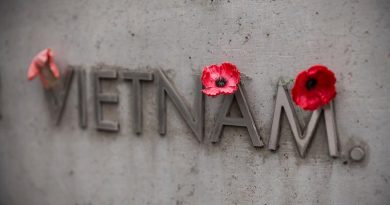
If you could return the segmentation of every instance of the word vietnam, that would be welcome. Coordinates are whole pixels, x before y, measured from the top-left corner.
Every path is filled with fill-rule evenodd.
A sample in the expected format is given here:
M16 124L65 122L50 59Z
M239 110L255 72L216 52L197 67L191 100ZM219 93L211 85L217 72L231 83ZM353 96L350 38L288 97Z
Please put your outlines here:
M131 82L132 102L132 107L134 122L133 130L137 135L142 133L143 110L142 107L142 83L149 81L156 81L157 90L158 127L160 135L165 135L167 131L167 97L171 100L174 106L178 111L185 122L191 130L196 139L200 142L204 137L205 97L200 91L203 87L198 77L195 86L195 95L193 107L188 106L188 104L173 84L162 70L157 70L154 72L138 72L127 70L93 70L93 79L96 126L99 131L104 131L115 132L119 131L119 123L105 119L104 120L102 106L104 104L118 104L119 100L118 94L102 92L102 82L106 80L115 80L119 79ZM323 112L325 120L329 153L331 157L339 157L338 142L334 113L333 102L312 112L309 122L304 130L301 129L293 104L286 86L279 82L276 98L270 137L268 143L268 149L273 150L277 150L280 136L281 118L283 112L286 115L292 131L293 137L296 143L300 156L304 157L307 150L314 135L318 123ZM213 129L210 138L212 142L219 142L224 126L235 126L244 127L248 130L251 141L254 147L264 147L264 143L259 133L250 110L244 88L241 84L235 94L223 96L223 101L216 115ZM65 106L72 81L75 72L77 77L80 127L87 128L86 71L82 69L68 69L58 83L55 89L45 91L46 96L49 101L49 108L54 117L58 126ZM233 117L229 115L231 106L234 101L238 103L238 108L242 114L242 117Z

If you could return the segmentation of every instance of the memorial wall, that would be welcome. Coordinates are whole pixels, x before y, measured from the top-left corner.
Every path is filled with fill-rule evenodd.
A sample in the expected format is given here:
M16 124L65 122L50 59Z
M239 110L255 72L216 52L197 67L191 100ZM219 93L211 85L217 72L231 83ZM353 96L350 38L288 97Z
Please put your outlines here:
M158 204L191 205L206 204L287 204L357 204L384 205L390 203L390 33L390 1L384 0L314 0L283 1L279 0L256 1L244 0L118 0L113 1L97 0L38 0L34 1L0 0L0 205L93 205Z

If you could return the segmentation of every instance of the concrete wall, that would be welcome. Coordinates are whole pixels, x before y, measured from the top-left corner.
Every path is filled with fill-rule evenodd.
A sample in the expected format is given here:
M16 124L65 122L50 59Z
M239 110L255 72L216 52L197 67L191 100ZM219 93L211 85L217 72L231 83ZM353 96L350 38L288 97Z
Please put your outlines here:
M4 116L0 121L0 205L76 205L141 204L390 204L390 105L390 1L358 0L297 0L291 1L207 0L117 0L50 0L3 0L0 4L0 26L1 110ZM256 123L265 142L269 137L277 83L279 78L291 79L302 69L316 63L325 64L335 71L337 79L336 117L342 154L339 159L329 158L323 120L306 158L299 158L287 121L283 125L280 150L273 154L265 148L259 149L252 147L247 130L227 127L220 143L213 145L207 140L199 144L172 104L168 103L168 135L159 137L158 127L155 83L144 84L144 133L139 136L133 135L130 84L120 80L104 84L106 89L120 94L120 105L105 108L109 118L118 119L121 125L120 133L97 132L94 120L91 72L94 66L105 64L106 70L118 67L134 70L146 68L163 68L189 102L193 97L194 89L193 77L206 65L224 61L234 62L248 78L245 84ZM28 82L26 78L27 68L34 54L46 47L54 48L59 66L80 66L88 71L88 128L84 130L78 127L77 88L73 83L61 126L53 126L39 80ZM206 137L210 134L215 114L222 98L206 99ZM364 146L367 156L363 162L354 163L347 159L347 152L354 145ZM301 120L307 120L308 113L300 112Z

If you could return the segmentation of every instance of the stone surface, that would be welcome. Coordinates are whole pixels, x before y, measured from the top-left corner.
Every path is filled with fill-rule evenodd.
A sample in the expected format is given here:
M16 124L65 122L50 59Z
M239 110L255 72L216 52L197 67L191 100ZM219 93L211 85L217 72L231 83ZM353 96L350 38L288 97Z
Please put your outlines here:
M390 203L390 180L390 104L390 0L328 0L268 1L220 0L117 0L38 0L34 1L16 0L2 0L0 4L0 49L1 103L2 118L0 122L0 204L24 205L177 204L364 204L377 205ZM302 70L316 63L322 63L334 70L337 77L336 117L342 155L339 159L329 158L323 119L305 159L299 158L288 124L284 121L279 151L273 154L266 149L253 148L246 129L226 127L220 143L212 144L207 140L199 144L172 104L168 103L168 129L165 138L158 135L158 128L155 82L144 84L144 133L139 136L133 134L130 83L121 80L104 83L104 90L120 93L120 104L105 107L105 116L120 123L120 133L98 132L95 128L92 79L91 71L96 68L141 70L164 69L188 102L192 101L194 90L193 79L203 66L230 60L248 77L245 82L249 102L260 133L266 143L270 132L277 83L280 77L289 80ZM39 80L28 82L26 78L28 66L35 53L49 46L57 53L58 63L62 69L67 65L80 66L87 71L88 128L84 130L78 127L77 88L74 81L65 112L60 126L54 126L49 114ZM206 98L206 136L210 136L215 114L222 98ZM357 145L365 148L366 156L361 163L348 163L349 150ZM301 122L308 119L308 112L299 112Z

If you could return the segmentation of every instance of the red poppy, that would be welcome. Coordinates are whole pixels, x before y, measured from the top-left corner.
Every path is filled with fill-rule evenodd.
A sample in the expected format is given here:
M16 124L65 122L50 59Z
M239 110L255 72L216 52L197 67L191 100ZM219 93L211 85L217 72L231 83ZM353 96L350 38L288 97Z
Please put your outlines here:
M296 78L294 86L292 90L292 97L294 102L303 109L312 111L329 103L336 95L336 87L335 89L336 78L334 73L326 67L322 65L315 65L306 70L300 72Z
M60 77L60 73L58 68L55 63L54 56L54 55L50 48L47 48L37 54L33 59L29 67L28 72L28 79L31 80L35 78L38 74L45 88L47 88L50 80L57 79ZM42 69L47 69L48 67L51 72L51 76L47 76L47 72L43 72Z
M216 65L212 65L204 67L201 78L204 87L206 87L201 91L205 94L209 96L216 96L222 94L233 94L238 88L238 84L240 81L240 73L235 65L227 62L220 64L220 66Z

